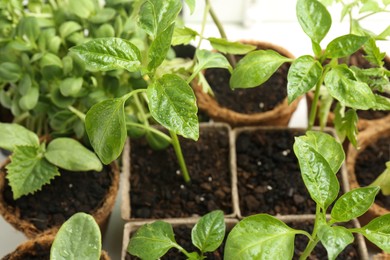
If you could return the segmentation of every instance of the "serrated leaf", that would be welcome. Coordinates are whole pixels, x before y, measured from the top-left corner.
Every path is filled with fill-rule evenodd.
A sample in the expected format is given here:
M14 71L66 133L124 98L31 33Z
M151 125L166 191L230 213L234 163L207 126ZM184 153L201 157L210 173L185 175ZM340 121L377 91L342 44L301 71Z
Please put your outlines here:
M42 186L49 183L55 176L59 176L60 174L55 166L51 164L43 157L42 148L34 146L16 146L11 157L11 162L6 167L8 173L6 176L12 189L14 199L17 199L24 195L29 194L41 189Z
M18 124L13 123L13 124L4 123L0 123L0 147L7 150L12 151L14 150L16 146L28 146L39 147L39 139L37 135L33 132Z
M157 36L150 46L148 54L148 58L149 62L148 65L148 69L151 71L157 68L166 58L168 51L170 50L171 42L172 37L174 28L174 24L172 24L172 25L158 35Z
M343 65L339 65L334 67L326 74L324 82L329 92L333 97L339 101L345 106L350 107L356 109L366 110L371 108L375 106L375 97L370 87L366 83L357 81L350 69Z
M331 26L332 22L331 16L327 10L326 7L316 0L298 0L296 4L296 11L297 17L302 29L315 43L319 44L324 38L327 34Z
M39 97L39 90L38 86L33 86L21 97L19 101L19 105L21 109L27 111L32 109L37 105Z
M226 230L224 219L224 213L218 209L217 211L213 211L207 214L200 218L196 225L193 227L191 237L193 243L202 253L207 252L212 252L216 250L221 244L224 238L225 234L225 228Z
M350 244L354 241L354 237L350 231L344 227L340 226L333 226L331 227L327 225L322 225L318 231L318 236L321 242L327 250L328 255L328 259L333 260L344 250L346 246Z
M179 76L171 74L167 74L148 86L147 93L149 104L149 109L154 119L163 126L172 131L187 138L195 140L199 139L199 125L197 115L197 110L195 94L190 86L182 79Z
M383 59L385 58L386 54L387 53L381 53L380 50L376 44L375 40L371 38L371 39L368 40L364 46L364 50L366 54L364 57L367 60L371 63L379 67L382 67L384 64Z
M243 55L247 53L256 49L256 46L245 44L238 42L231 42L225 39L221 38L216 38L210 37L208 39L213 48L218 51L222 53L227 53L237 55Z
M83 82L83 78L81 77L70 77L72 78L67 78L62 80L59 87L61 94L67 97L68 96L73 97L77 97L82 87Z
M360 49L369 39L369 37L363 36L359 36L351 34L341 36L331 41L327 46L325 51L325 55L330 58L339 58L349 56L351 55Z
M71 138L56 138L49 143L46 151L44 155L47 160L51 163L63 169L74 171L88 171L93 170L98 172L102 170L102 165L99 159L96 155L81 144L77 141Z
M232 74L230 81L231 88L252 88L260 85L267 81L276 71L283 63L291 61L291 59L287 58L272 50L258 50L248 54L242 59L238 63Z
M198 34L197 32L191 29L186 27L184 28L175 27L173 34L172 40L172 44L173 46L182 44L186 45L193 41Z
M224 68L229 70L229 71L233 70L229 62L225 56L220 53L217 53L206 50L197 50L195 54L197 62L194 67L194 71L199 72L202 70L210 68Z
M182 7L181 0L167 0L163 1L157 0L148 0L141 6L140 13L140 18L139 22L141 27L145 30L145 32L153 38L155 38L161 33L169 28L175 21Z
M302 56L296 59L292 64L288 72L288 82L287 86L288 100L289 104L299 97L306 93L314 87L317 83L322 75L322 67L320 63L311 56L305 55L307 56Z
M238 223L230 232L227 239L224 252L224 259L228 260L251 259L292 259L294 251L294 240L296 231L287 226L286 224L272 216L264 214L258 214L245 218Z
M105 71L117 69L125 69L131 72L138 70L140 66L141 54L137 47L130 42L126 40L118 38L102 38L100 39L95 39L83 44L70 48L70 50L78 55L86 64L90 69Z
M60 35L63 39L67 38L67 37L75 32L82 30L82 26L76 22L72 21L67 21L60 25L59 30Z
M101 251L101 245L102 243L100 229L94 218L90 215L81 212L75 214L66 221L61 227L56 235L50 250L50 260L71 259L78 259L93 260L100 259Z
M326 210L331 203L336 199L340 187L334 171L327 160L310 144L310 139L304 136L300 137L296 137L293 149L298 160L301 171L302 178L311 197L322 209ZM319 138L327 138L328 135L319 131L317 134ZM340 160L339 156L334 158Z
M375 199L375 197L379 191L379 187L365 187L361 188L358 188L350 191L342 195L336 202L331 212L331 217L338 222L346 222L355 218L359 217L365 213L369 209L373 203Z
M122 98L116 98L103 101L94 105L86 114L85 123L86 130L92 146L100 159L105 165L110 163L119 157L123 149L127 135L125 120L124 105L126 99Z
M334 137L329 134L313 131L307 131L305 136L301 136L300 138L304 143L306 145L310 147L316 151L320 155L324 158L331 168L333 173L335 174L340 170L341 166L345 159L345 154L342 146Z
M157 221L150 224L146 224L139 228L135 235L130 239L127 250L131 255L137 256L143 259L158 259L165 254L168 250L177 245L175 240L173 231L172 226L168 223L161 221Z
M386 252L390 253L390 214L386 214L381 216L374 219L365 226L358 230L358 232L364 235L367 239Z

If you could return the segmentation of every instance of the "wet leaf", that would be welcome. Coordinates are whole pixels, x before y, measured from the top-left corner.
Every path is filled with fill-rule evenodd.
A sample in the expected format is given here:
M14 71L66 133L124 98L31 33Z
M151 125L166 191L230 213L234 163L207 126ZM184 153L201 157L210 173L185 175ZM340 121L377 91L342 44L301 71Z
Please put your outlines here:
M361 228L358 232L362 234L370 241L383 250L389 253L390 251L390 214L386 214L381 216L374 219L365 226Z
M370 37L360 36L349 34L350 35L345 35L337 38L331 41L326 48L325 53L326 56L330 58L338 58L345 57L351 55L361 48L367 41Z
M329 260L334 260L345 248L345 247L353 242L354 238L351 232L347 229L343 227L339 226L333 226L331 227L327 225L322 225L318 231L318 236L321 242L327 250Z

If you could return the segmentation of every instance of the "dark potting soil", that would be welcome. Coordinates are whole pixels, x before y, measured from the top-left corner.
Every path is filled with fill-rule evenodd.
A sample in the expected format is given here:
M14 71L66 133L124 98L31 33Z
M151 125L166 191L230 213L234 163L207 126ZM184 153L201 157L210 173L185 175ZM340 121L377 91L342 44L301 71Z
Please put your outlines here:
M390 137L382 137L375 142L366 147L363 151L360 152L356 159L355 170L355 174L358 182L362 187L370 185L386 168L386 164L390 159ZM376 197L375 202L379 205L389 210L390 210L390 196L386 196L379 192Z
M261 213L267 213L273 215L300 214L314 214L316 209L316 204L310 197L302 179L297 159L293 151L294 137L305 134L302 130L289 129L289 130L260 130L253 132L244 132L240 133L236 140L237 171L238 181L238 189L241 214L245 216ZM340 172L336 175L341 178Z
M49 260L50 258L50 245L46 244L36 243L35 242L30 250L22 253L18 259L29 260ZM4 257L3 260L7 260L11 259L11 255L8 255Z
M191 231L193 226L182 224L184 225L177 225L173 227L176 242L181 246L188 252L198 252L199 254L199 250L194 246L191 241ZM217 260L222 260L223 258L225 244L227 237L228 233L231 228L226 230L226 234L224 240L217 250L211 252L205 253L206 259ZM188 258L177 249L173 248L168 251L161 259L170 260L184 260ZM127 252L125 259L128 260L134 260L139 258L132 256Z
M164 150L157 151L151 150L145 139L131 140L131 189L130 193L131 199L131 218L160 218L183 217L202 215L216 209L221 209L227 214L232 213L232 205L229 163L229 140L227 128L201 128L199 141L195 142L184 138L180 138L181 146L191 178L191 183L186 185L180 172L175 153L171 146Z
M12 192L7 179L4 191L4 199L6 203L12 207L17 209L22 218L30 221L40 230L44 230L61 224L75 213L79 212L94 213L92 212L101 206L112 182L112 174L109 167L105 166L102 172L88 171L90 172L75 172L60 170L61 176L56 176L49 185L43 186L41 190L31 195L23 196L16 200L13 199Z
M248 114L270 111L283 101L287 95L287 73L289 68L289 64L283 64L268 81L257 87L248 89L238 89L232 90L229 85L230 75L229 71L225 69L206 69L205 76L210 86L213 90L216 99L221 106L225 107L237 112Z
M355 239L353 243L348 245L336 258L338 260L348 260L361 259L359 252L359 247L355 236ZM308 243L308 238L303 235L296 235L295 240L294 247L295 245L293 260L298 259L305 249ZM308 258L310 260L323 260L328 259L327 251L323 245L319 242L314 249L311 254ZM311 234L313 230L313 222L309 221L294 223L288 223L288 226L295 229L304 230ZM344 226L348 228L353 228L352 223L348 223Z

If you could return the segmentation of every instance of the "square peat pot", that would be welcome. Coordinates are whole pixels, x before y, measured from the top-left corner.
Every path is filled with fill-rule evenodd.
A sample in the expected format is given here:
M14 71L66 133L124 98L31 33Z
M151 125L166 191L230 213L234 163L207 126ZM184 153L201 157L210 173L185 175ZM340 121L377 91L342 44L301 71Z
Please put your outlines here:
M219 123L200 123L200 138L196 141L179 137L181 147L191 179L191 183L185 183L172 146L162 150L155 150L151 149L145 138L129 140L126 145L122 156L123 166L122 213L122 218L127 221L155 219L169 219L193 217L201 216L213 210L222 210L227 217L236 217L238 208L235 183L231 183L235 178L231 160L232 142L231 129L227 124Z
M316 208L315 202L311 199L302 179L298 161L293 151L294 137L305 135L307 129L301 128L271 127L242 127L233 130L234 141L235 145L234 160L236 160L237 177L239 208L238 214L239 218L260 213L266 213L282 219L286 217L297 215L301 218L314 216ZM340 191L340 195L349 190L345 165L343 164L340 171L337 175L341 186ZM326 128L324 131L336 137L334 131L330 128Z

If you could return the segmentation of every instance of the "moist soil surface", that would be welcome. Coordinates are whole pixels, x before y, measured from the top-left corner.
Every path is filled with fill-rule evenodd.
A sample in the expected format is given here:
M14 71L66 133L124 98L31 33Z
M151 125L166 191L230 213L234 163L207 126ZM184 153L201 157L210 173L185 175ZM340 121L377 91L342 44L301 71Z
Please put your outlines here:
M339 260L346 260L361 259L359 252L359 247L355 236L355 239L353 243L348 245L338 256L336 259ZM296 235L295 240L294 259L298 260L300 255L302 254L306 247L308 242L308 238L303 235ZM318 243L308 258L310 260L319 260L328 259L327 251L321 243ZM288 226L295 229L304 230L311 234L313 230L313 222L305 221L306 222L292 223L288 223ZM349 228L353 228L352 223L348 223L345 227Z
M151 149L144 138L131 141L131 175L130 179L131 187L131 218L161 218L184 217L203 215L213 210L220 209L226 214L232 213L231 183L229 155L229 137L227 128L219 128L200 127L200 139L196 142L179 137L184 157L191 177L190 185L184 182L173 148L169 145L168 149L156 151Z
M269 111L273 109L285 99L287 95L287 74L289 66L288 64L283 64L275 73L271 78L261 85L257 87L248 89L238 89L232 90L229 85L230 75L229 71L225 69L207 69L205 73L206 78L215 95L215 98L220 105L239 113L251 114Z
M366 147L364 150L359 153L356 159L355 170L355 174L358 182L360 186L364 187L370 185L386 168L386 164L390 159L390 137L382 137L375 142ZM390 196L386 196L379 192L376 197L375 202L379 205L389 210L390 210Z
M238 187L241 215L246 216L261 213L267 213L273 215L302 214L315 214L316 207L315 202L311 199L302 179L297 159L293 151L294 137L306 134L303 130L287 129L281 130L258 130L253 132L245 131L240 133L236 140L237 171L238 181ZM337 177L341 177L339 172Z
M22 218L28 220L40 230L45 230L52 227L60 225L75 213L80 212L92 213L103 204L106 195L112 182L112 173L110 173L110 169L107 165L102 172L88 171L90 172L75 172L60 170L61 176L56 176L49 185L43 186L41 190L31 195L23 196L16 200L13 199L11 189L6 178L5 188L3 193L5 202L10 206L17 209Z

